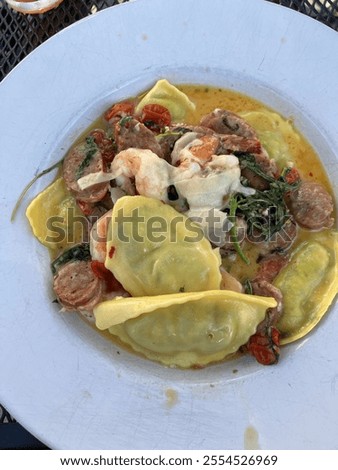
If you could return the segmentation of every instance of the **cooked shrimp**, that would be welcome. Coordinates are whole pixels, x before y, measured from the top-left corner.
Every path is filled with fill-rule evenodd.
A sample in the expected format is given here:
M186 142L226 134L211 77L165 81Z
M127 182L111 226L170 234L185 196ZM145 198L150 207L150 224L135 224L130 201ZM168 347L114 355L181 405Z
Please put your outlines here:
M195 132L189 132L176 141L171 157L173 165L185 166L193 161L202 166L211 159L216 152L219 145L219 139L212 135L207 134L203 135Z
M170 165L164 160L160 158L150 150L146 149L138 149L130 148L119 153L115 158L111 166L112 173L116 173L116 185L130 195L135 195L136 192L142 195L162 199L165 195L166 190L169 185L169 169Z
M112 208L96 221L91 230L90 235L90 252L93 260L99 261L104 264L106 256L106 252L107 232L109 223L111 219L112 213Z
M178 175L185 178L190 178L195 174L199 172L200 168L198 164L192 165L188 168L179 168L174 167L164 160L160 158L150 150L129 148L130 149L120 152L115 158L112 164L111 169L112 173L116 175L115 179L116 185L130 195L134 195L137 193L141 195L158 199L168 203L168 188L174 181Z

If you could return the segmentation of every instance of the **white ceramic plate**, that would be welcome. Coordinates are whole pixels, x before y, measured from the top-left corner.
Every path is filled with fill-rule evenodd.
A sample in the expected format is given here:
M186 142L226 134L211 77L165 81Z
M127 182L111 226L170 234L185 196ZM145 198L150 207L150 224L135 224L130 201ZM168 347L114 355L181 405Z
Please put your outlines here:
M89 327L76 315L60 315L52 301L48 253L31 235L24 214L27 198L12 225L9 221L11 210L20 191L34 173L60 158L77 135L112 102L151 86L161 76L175 82L195 82L222 86L248 93L287 115L291 115L322 157L334 185L338 180L337 150L338 146L338 34L317 22L285 8L260 0L139 0L103 11L64 30L36 50L5 79L0 88L1 118L1 235L0 400L25 427L53 449L242 449L253 444L265 449L338 449L338 335L337 308L333 309L312 335L303 341L285 348L278 367L261 367L249 358L196 371L168 369L119 350ZM31 198L52 179L51 174L33 187ZM253 432L257 442L247 442Z

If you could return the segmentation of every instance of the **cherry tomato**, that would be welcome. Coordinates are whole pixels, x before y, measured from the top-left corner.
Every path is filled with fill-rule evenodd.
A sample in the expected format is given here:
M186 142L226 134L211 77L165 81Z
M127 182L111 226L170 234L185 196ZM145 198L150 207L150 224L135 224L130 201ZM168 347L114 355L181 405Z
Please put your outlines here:
M94 204L92 203L87 202L77 199L79 200L76 200L78 206L82 212L85 216L90 216L92 213L94 208Z
M104 119L108 121L114 117L120 117L120 118L127 115L131 115L134 113L134 109L135 107L133 103L129 101L125 101L125 102L118 103L113 105L112 107L108 109L104 115Z
M300 176L298 170L294 167L293 167L286 172L285 179L288 184L293 184L299 181L300 180Z
M104 264L96 260L92 260L91 263L91 268L96 277L97 277L105 281L107 290L109 292L124 290L123 287L118 281L112 273L112 272L107 269Z
M265 333L256 333L250 337L248 344L248 350L256 359L260 363L264 365L271 365L277 363L279 358L280 351L279 347L280 343L280 333L275 327L271 327L267 328Z
M169 110L163 106L158 104L148 104L143 107L140 121L152 130L156 131L160 131L163 127L171 125L171 116Z
M105 163L110 162L114 159L115 153L114 145L113 144L111 140L107 137L106 136L104 131L100 129L94 129L89 135L93 137L96 144L99 148L102 154L103 159Z

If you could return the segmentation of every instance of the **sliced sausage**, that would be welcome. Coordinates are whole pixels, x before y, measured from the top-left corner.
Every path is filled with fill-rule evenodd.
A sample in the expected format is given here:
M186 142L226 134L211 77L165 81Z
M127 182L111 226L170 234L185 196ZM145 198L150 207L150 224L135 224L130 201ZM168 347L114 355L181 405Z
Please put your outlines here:
M112 209L113 203L109 191L102 200L96 203L91 203L85 202L81 200L76 200L77 205L85 216L86 216L90 223L94 223L97 219L104 215L108 210Z
M275 253L262 258L259 262L259 268L256 274L254 281L266 281L272 283L283 267L287 266L290 257L284 254L283 255Z
M252 335L246 345L245 345L240 349L244 352L248 352L255 357L258 362L264 365L270 365L275 364L278 362L280 354L280 334L276 326L280 317L282 314L282 307L283 297L281 291L268 282L263 280L263 281L252 281L253 294L257 295L271 297L275 298L277 302L277 306L267 310L265 318L258 326L255 334Z
M256 163L261 171L266 174L268 178L276 178L278 174L278 168L274 160L270 159L268 155L262 147L259 152L253 152L252 155L254 158ZM270 182L266 179L245 166L245 159L241 159L240 155L239 157L241 164L241 174L247 181L249 186L255 189L262 191L268 189L270 186Z
M270 183L265 179L262 176L258 175L253 171L247 168L243 168L241 171L241 175L247 182L248 186L257 190L263 191L269 188L270 187Z
M67 187L77 200L80 200L86 203L94 203L103 199L107 193L109 187L109 183L100 183L84 190L81 190L78 184L78 179L91 173L105 171L106 167L103 158L102 153L95 141L93 136L88 136L85 140L74 147L68 152L64 160L63 167L63 176Z
M200 125L211 129L220 134L238 135L239 136L251 139L257 138L256 131L242 118L238 115L234 113L224 109L215 109L214 111L204 116L200 121Z
M134 118L130 117L126 117L119 121L115 126L115 141L118 153L123 150L131 148L146 149L150 150L162 158L163 156L162 148L156 139L155 134L144 125Z
M172 162L171 154L174 148L176 142L185 134L192 132L202 136L206 134L213 134L213 131L209 129L203 128L199 126L185 126L175 125L169 127L167 132L163 136L159 135L158 140L162 150L162 157L171 164Z
M223 154L227 155L236 152L245 153L260 154L262 151L261 142L255 137L249 138L233 134L220 134L209 128L201 126L175 126L170 129L169 134L160 139L159 142L162 148L163 156L167 161L171 162L171 153L177 140L184 134L191 132L195 133L197 139L205 135L212 135L219 140L219 144L215 152L216 156Z
M322 185L314 182L303 182L297 189L289 193L286 199L291 213L298 224L305 228L316 230L332 227L334 220L332 216L333 209L334 207L332 198Z
M255 138L248 138L236 135L223 135L217 134L220 142L217 151L217 155L223 154L227 154L235 152L239 152L255 154L260 154L262 150L261 144L259 140Z
M258 325L257 332L261 332L265 330L267 326L276 326L280 317L282 313L283 296L281 291L266 280L258 280L251 283L254 295L266 297L271 297L275 298L277 302L277 306L273 308L268 308L265 319Z
M74 261L66 264L59 268L57 275L55 276L53 285L54 291L65 310L73 311L74 310L84 310L91 311L97 303L101 300L104 293L105 286L104 281L95 276L94 272L92 271L90 261Z
M174 148L176 141L180 139L180 138L185 132L178 132L173 131L162 137L160 137L159 142L158 140L160 147L161 145L162 156L168 163L172 162L171 158L171 154Z

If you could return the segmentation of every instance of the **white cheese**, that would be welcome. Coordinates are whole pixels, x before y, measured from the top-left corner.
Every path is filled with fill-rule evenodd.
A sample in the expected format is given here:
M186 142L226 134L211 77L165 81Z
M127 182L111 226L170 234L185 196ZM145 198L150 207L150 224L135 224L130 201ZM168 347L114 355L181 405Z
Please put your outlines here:
M111 194L114 204L123 195L127 194L132 195L136 194L160 200L183 212L189 209L185 214L201 226L207 238L218 246L222 246L232 225L227 219L227 214L222 212L231 194L239 192L248 195L256 193L254 189L242 186L240 179L240 169L238 157L231 155L212 155L207 162L199 162L193 154L189 154L189 148L194 145L200 145L200 141L193 135L180 139L182 145L177 145L175 158L183 162L180 166L174 166L147 149L141 149L131 148L120 152L113 160L110 173L96 173L85 176L78 181L80 187L84 189L92 185L111 179L115 180L115 188L111 188ZM175 200L168 199L168 188L173 185L179 197Z

